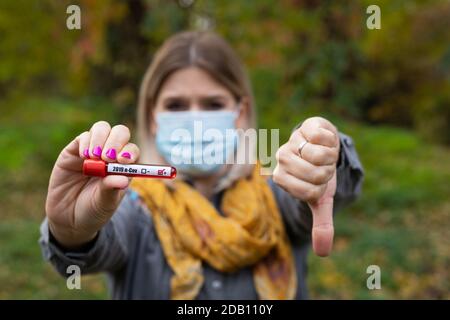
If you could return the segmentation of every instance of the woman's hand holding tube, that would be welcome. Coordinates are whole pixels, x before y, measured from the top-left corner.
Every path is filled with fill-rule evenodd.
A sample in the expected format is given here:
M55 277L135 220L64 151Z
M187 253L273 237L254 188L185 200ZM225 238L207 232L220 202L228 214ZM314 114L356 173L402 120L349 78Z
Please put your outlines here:
M280 147L277 153L277 165L273 174L273 181L300 200L306 201L311 209L313 218L312 237L313 251L320 256L327 256L331 253L334 233L333 220L333 199L336 189L336 164L338 160L340 144L337 130L328 120L318 117L308 118L297 130L292 133L288 142Z
M51 233L61 245L67 248L77 248L93 239L102 226L107 223L117 208L129 183L129 178L122 176L109 176L102 178L84 176L82 172L83 161L88 158L95 159L101 159L107 162L115 162L127 164L135 163L139 156L139 148L134 144L129 142L130 138L130 131L125 125L119 125L112 127L105 121L99 121L93 125L89 131L84 132L78 136L63 149L55 163L50 179L46 203L46 213Z

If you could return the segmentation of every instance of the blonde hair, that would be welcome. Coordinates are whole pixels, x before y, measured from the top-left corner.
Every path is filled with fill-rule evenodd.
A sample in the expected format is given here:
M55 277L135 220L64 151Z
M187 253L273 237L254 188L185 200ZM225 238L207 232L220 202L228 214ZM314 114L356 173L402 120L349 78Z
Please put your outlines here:
M141 161L151 163L163 163L167 162L158 154L155 144L155 138L151 131L150 125L155 122L151 119L161 87L166 79L174 72L183 68L194 66L199 68L206 72L231 92L236 100L240 101L245 97L248 104L247 120L244 126L244 130L256 127L256 114L254 106L254 100L249 79L242 63L234 51L224 39L211 31L186 31L174 35L165 41L161 48L157 51L152 62L145 73L140 89L137 113L137 125L138 143L141 150ZM225 176L220 179L215 189L219 190L225 188L237 179L250 174L254 164L248 163L244 164L233 164ZM244 137L242 135L236 155L237 159L254 159L256 152L256 144L252 141L243 141Z

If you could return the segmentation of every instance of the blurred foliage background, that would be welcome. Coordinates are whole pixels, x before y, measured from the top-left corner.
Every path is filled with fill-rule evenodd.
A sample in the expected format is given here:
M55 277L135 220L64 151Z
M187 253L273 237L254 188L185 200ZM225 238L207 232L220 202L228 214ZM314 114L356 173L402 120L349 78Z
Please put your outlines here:
M450 243L448 233L450 218L450 129L450 2L445 0L394 0L328 1L324 0L236 1L181 0L177 1L135 0L23 1L0 1L0 179L0 299L35 298L108 298L103 275L83 276L82 290L68 291L64 281L42 259L37 243L50 171L59 151L74 137L99 119L133 126L138 87L144 72L158 46L171 34L186 29L213 29L230 41L246 64L253 83L261 128L280 128L282 142L287 139L292 127L305 117L319 115L329 118L344 132L352 135L366 171L363 195L353 206L342 211L336 219L336 235L335 251L331 258L323 259L310 255L309 284L312 298L385 299L450 299ZM66 7L75 3L81 7L82 30L66 29ZM381 7L381 30L366 29L366 7L375 3ZM373 264L380 265L382 274L382 290L368 290L366 268Z

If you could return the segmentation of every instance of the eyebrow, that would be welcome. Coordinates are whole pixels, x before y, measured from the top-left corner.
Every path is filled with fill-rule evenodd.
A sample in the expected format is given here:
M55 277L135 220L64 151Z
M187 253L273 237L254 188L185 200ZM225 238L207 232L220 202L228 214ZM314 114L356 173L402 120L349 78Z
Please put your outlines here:
M208 95L202 96L201 95L199 99L203 101L208 100L222 99L226 99L230 98L226 95L224 94L215 94L211 95ZM190 97L185 95L169 94L167 96L163 96L162 99L163 100L175 100L179 99L186 100L190 100Z

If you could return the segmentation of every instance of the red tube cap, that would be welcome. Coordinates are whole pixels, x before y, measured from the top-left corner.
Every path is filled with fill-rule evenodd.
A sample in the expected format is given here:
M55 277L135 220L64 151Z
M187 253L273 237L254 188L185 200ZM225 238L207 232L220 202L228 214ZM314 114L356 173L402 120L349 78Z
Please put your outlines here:
M86 159L88 160L84 160L83 167L83 174L89 176L105 177L106 175L106 164L104 161L100 160Z

